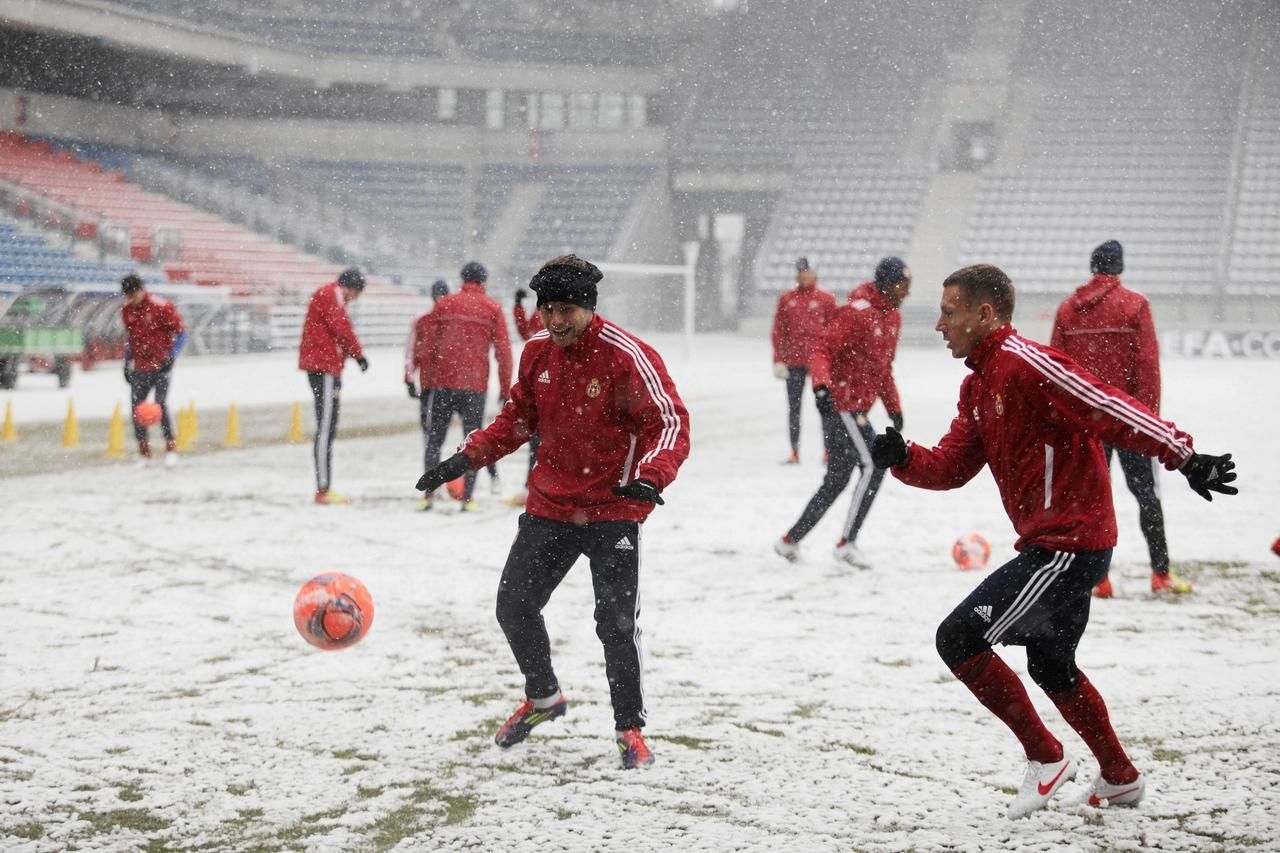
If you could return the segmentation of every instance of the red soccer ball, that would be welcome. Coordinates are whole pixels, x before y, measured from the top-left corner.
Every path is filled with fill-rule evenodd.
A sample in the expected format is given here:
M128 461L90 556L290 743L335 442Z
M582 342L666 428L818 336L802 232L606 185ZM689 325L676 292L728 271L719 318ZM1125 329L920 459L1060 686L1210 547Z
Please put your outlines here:
M465 475L457 478L446 483L446 488L449 495L452 499L459 501L463 500L465 493Z
M952 556L958 568L965 571L985 569L988 564L992 549L987 539L977 532L970 532L958 538L952 546Z
M134 409L134 417L137 423L148 428L159 423L162 417L162 407L157 403L148 401L144 401L137 404Z
M313 646L326 650L342 649L354 644L364 637L371 627L374 616L374 603L366 587L358 579L342 573L327 573L316 576L303 584L295 599L293 611L295 626L303 638Z

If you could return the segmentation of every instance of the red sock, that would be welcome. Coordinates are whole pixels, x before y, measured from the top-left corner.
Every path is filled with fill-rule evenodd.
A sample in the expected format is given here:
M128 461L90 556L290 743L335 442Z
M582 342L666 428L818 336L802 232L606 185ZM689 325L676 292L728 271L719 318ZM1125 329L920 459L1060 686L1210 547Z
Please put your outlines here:
M1129 759L1110 724L1108 712L1103 698L1085 675L1080 673L1077 685L1071 690L1048 694L1069 725L1080 735L1099 762L1102 775L1107 782L1114 785L1131 783L1139 777L1139 772Z
M1061 744L1044 726L1019 678L995 652L987 649L962 664L952 672L975 696L979 702L1007 725L1023 745L1028 760L1046 763L1062 760L1063 754Z

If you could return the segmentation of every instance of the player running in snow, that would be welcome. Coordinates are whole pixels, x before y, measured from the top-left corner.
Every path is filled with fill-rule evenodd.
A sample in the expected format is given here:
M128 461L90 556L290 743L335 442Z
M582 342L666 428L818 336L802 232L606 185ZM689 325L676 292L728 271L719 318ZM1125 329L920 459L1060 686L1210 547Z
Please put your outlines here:
M1008 811L1018 818L1040 808L1077 772L1077 763L1043 724L1018 676L992 649L997 643L1026 646L1028 672L1098 759L1100 771L1082 799L1087 805L1133 805L1143 798L1146 779L1130 760L1111 725L1104 700L1075 662L1075 651L1087 624L1093 586L1106 574L1116 539L1116 523L1103 443L1143 453L1184 474L1193 490L1210 501L1213 493L1236 494L1231 457L1194 453L1191 437L1124 392L1105 383L1060 352L1021 337L1012 326L1014 287L1006 274L992 265L975 265L954 272L944 281L938 329L955 358L964 358L972 373L962 382L957 413L948 432L932 450L904 440L894 428L874 440L873 459L905 484L932 489L955 489L989 466L1017 535L1018 556L992 573L944 619L937 631L937 651L955 676L1019 738L1029 762L1024 780Z
M160 425L166 441L165 466L170 468L177 463L176 439L167 405L167 396L172 368L187 339L187 334L177 307L166 298L147 292L140 276L130 273L121 280L121 288L125 303L122 307L122 318L127 334L124 356L124 376L129 385L134 429L140 452L139 464L148 466L152 457L147 426L138 419L137 408L154 388L155 403L161 407Z
M814 342L822 333L836 308L836 301L833 295L818 286L817 274L807 258L801 257L796 262L796 287L782 294L778 301L771 333L775 376L785 380L788 405L788 426L791 451L785 462L789 464L799 464L798 448L800 433L800 402L808 372L810 351Z
M535 725L564 715L568 707L552 665L548 634L541 613L553 592L580 556L588 556L595 597L596 632L603 645L618 746L624 767L646 766L654 760L641 731L646 721L639 626L641 527L689 452L689 416L660 357L649 345L594 313L601 270L572 254L549 260L530 280L546 330L535 335L524 348L511 398L492 424L468 436L461 452L423 474L416 487L428 490L515 451L536 431L542 438L538 461L530 477L528 501L505 565L497 596L497 617L525 680L525 700L497 732L494 742L505 748L523 741Z
M330 489L333 444L336 436L343 368L347 357L354 358L362 372L367 370L368 363L345 306L358 299L365 287L365 278L359 270L352 268L342 272L336 281L319 288L311 297L302 330L299 357L299 368L306 372L313 397L317 426L313 449L317 488L314 498L315 503L323 505L348 503L348 499Z
M1145 297L1123 285L1118 276L1125 269L1122 244L1110 239L1096 247L1091 256L1092 278L1066 299L1057 310L1050 343L1108 384L1116 386L1158 414L1161 392L1159 350L1150 307ZM1155 592L1190 593L1191 584L1171 572L1155 460L1122 448L1117 451L1128 488L1138 502L1140 528L1147 543L1152 571L1151 590ZM1096 597L1109 598L1113 592L1109 577L1104 577L1094 590ZM1104 448L1109 464L1113 448L1108 444Z
M875 433L867 414L878 398L883 401L896 430L903 427L901 407L892 370L901 324L900 306L910 291L911 271L900 258L890 256L878 262L873 281L863 283L852 291L846 304L837 309L825 331L816 340L810 354L810 373L830 460L822 485L809 501L797 523L774 545L776 553L794 562L799 556L799 543L822 518L848 484L856 466L860 472L849 512L834 552L836 559L861 568L870 568L854 544L878 491L885 472L872 464L870 449Z

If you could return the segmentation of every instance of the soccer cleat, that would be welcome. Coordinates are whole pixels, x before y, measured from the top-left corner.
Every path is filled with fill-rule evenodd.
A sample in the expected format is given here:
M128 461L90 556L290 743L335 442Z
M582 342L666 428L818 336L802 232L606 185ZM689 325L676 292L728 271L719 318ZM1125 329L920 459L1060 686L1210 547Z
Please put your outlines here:
M774 544L774 549L776 553L791 562L797 562L799 554L799 545L785 536Z
M654 756L647 746L641 728L633 728L616 733L616 744L620 752L623 768L630 769L641 767L648 767L654 763Z
M860 569L870 569L871 565L853 543L841 540L834 549L833 554L836 560L842 562Z
M481 507L475 500L469 500L461 504L459 511L462 512L475 512L480 511Z
M1061 761L1043 763L1030 760L1021 786L1008 811L1008 817L1014 819L1023 817L1045 806L1050 798L1067 782L1075 777L1078 763L1065 755Z
M174 451L167 451L163 458L163 465L167 468L174 468L178 463L178 454Z
M1094 597L1108 599L1113 597L1113 589L1108 575L1099 583L1095 586L1092 594Z
M315 495L314 502L319 505L338 505L350 503L350 499L338 493L331 490L318 490Z
M503 500L503 503L508 506L515 507L521 507L525 506L527 499L527 491L522 491Z
M431 511L433 504L433 499L431 496L427 496L419 499L419 511Z
M135 467L139 469L146 469L150 467L151 459L149 456L143 455L137 458L134 464Z
M787 465L799 465L798 450L792 450L788 458L783 461L782 464Z
M1112 806L1133 806L1143 799L1145 792L1145 775L1139 775L1135 781L1126 784L1114 785L1107 782L1099 773L1080 803L1096 808L1106 808Z
M564 716L567 710L567 701L562 695L559 701L546 708L535 708L533 701L527 698L497 731L494 739L496 744L504 749L524 741L534 727L548 721Z
M1192 592L1193 588L1190 583L1171 572L1160 574L1153 573L1151 577L1151 592L1156 593L1163 593L1184 594Z

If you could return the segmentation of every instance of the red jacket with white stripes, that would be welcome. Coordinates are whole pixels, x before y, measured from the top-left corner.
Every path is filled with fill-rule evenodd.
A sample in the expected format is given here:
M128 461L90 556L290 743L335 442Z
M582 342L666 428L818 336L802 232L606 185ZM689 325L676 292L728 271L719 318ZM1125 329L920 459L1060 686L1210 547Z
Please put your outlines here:
M359 358L362 354L362 349L345 306L345 299L342 289L336 281L317 289L311 298L302 329L299 357L299 368L304 371L325 373L341 377L346 357Z
M866 282L851 292L847 303L836 310L824 333L818 337L810 354L809 370L813 387L827 386L831 390L833 406L839 412L868 411L880 398L889 413L901 413L901 406L892 370L901 324L901 316L897 307L878 290L872 282Z
M616 496L611 488L643 477L665 490L690 452L689 416L661 359L651 346L596 315L579 340L566 348L553 344L545 331L534 336L524 347L511 397L492 424L469 435L462 448L476 470L518 449L535 432L541 439L536 463L529 477L526 510L532 515L561 522L582 523L616 520L644 521L654 505Z
M545 328L541 315L536 309L529 314L521 304L514 304L513 309L513 317L517 332L522 340L528 340L535 334Z
M1149 303L1144 296L1123 286L1118 277L1099 274L1080 287L1060 305L1055 318L1050 344L1068 354L1087 370L1139 400L1154 412L1159 412L1161 384L1158 345Z
M822 333L836 307L835 297L815 284L810 287L798 286L784 293L779 297L771 334L774 362L796 367L807 367L813 343Z
M1109 474L1102 448L1103 443L1157 457L1167 468L1176 469L1192 455L1192 438L1125 393L1101 381L1063 353L1019 336L1010 325L992 332L976 346L966 361L972 372L961 385L958 412L948 432L932 450L909 442L907 463L892 469L894 476L909 485L940 490L962 486L986 465L991 469L1007 513L1019 536L1015 546L1020 551L1036 545L1059 551L1098 550L1115 547L1117 532Z
M169 355L178 336L186 330L175 304L162 296L148 292L144 299L136 305L126 303L122 308L122 318L128 336L129 354L136 369L143 372L155 372Z
M465 281L460 290L440 298L431 311L424 316L416 327L417 336L413 360L420 368L427 387L483 392L487 390L490 371L489 352L492 346L496 359L500 398L506 397L512 374L512 350L504 314L500 306L486 294L483 283Z

